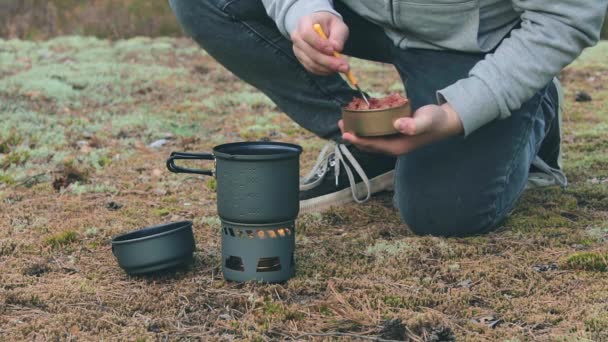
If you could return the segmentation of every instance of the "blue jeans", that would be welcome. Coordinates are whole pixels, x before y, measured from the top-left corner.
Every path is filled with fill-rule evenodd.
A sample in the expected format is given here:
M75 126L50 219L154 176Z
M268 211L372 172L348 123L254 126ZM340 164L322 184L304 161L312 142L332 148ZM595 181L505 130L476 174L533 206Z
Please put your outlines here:
M460 236L486 232L495 228L510 212L525 188L530 166L545 135L545 126L557 116L557 93L551 82L506 119L493 121L466 137L455 137L426 146L398 158L395 177L395 203L403 220L414 233L447 236ZM185 31L214 58L241 79L265 93L282 110L297 123L322 138L340 140L340 133L337 123L341 116L340 107L348 102L356 94L339 75L317 76L306 71L294 56L291 42L280 34L275 24L267 15L260 1L250 0L170 0L172 8ZM350 37L345 46L345 54L365 59L393 64L403 80L407 79L407 93L414 110L424 105L436 103L435 91L468 76L469 70L485 55L446 51L396 48L385 35L382 29L352 12L338 0L333 2L350 29Z

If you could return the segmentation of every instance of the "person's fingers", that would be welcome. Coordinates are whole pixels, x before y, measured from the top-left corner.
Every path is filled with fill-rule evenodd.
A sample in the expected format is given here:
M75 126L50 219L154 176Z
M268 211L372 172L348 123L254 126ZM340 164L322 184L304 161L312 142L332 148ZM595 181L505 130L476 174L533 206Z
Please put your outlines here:
M309 45L304 41L301 40L293 45L298 48L312 60L317 64L334 71L335 72L345 72L345 70L348 70L348 64L345 59L334 57L333 55L329 56L320 52L313 47Z
M342 139L348 142L349 142L357 147L357 149L367 152L379 152L362 143L360 138L353 134L348 132L344 132L342 136Z
M397 156L411 151L416 148L417 145L427 140L427 136L417 136L409 137L399 134L388 136L374 137L368 138L364 137L360 137L350 132L344 132L342 136L343 139L351 143L360 149L369 152L380 153Z
M329 72L326 70L318 68L316 64L307 56L299 51L298 51L294 49L294 53L301 64L308 72L319 75L327 74Z
M343 140L347 141L358 146L365 146L362 144L360 144L360 138L358 137L354 134L350 132L344 132L342 135Z
M386 139L379 137L372 138L368 138L360 137L350 132L344 132L342 138L345 140L353 144L358 148L368 152L385 153L391 148L391 143L387 143Z
M437 110L443 110L437 106L424 106L419 109L414 113L413 117L401 118L395 121L394 126L397 130L403 134L408 135L419 135L431 131L435 120L435 116L438 116Z
M338 58L334 56L334 51L341 51L348 36L348 28L340 18L328 12L318 12L301 18L297 28L291 35L292 42L294 46L294 52L306 69L317 74L327 75L333 72L339 72L346 73L349 69L348 61L342 58ZM314 30L313 25L319 23L327 35L328 39L323 38Z
M335 51L342 52L345 43L348 38L349 34L349 30L347 25L343 21L336 17L336 18L331 20L329 24L329 30L328 37L332 47Z
M296 57L304 67L307 70L315 74L320 75L326 76L327 75L333 74L336 72L324 66L317 63L313 60L304 52L298 47L294 45L294 49L293 50Z
M415 134L422 134L428 132L432 129L434 118L436 114L434 110L430 110L422 113L423 115L414 116L415 128Z
M327 55L333 54L334 49L329 41L324 39L314 30L313 26L314 24L312 18L309 16L301 19L297 31L299 38L304 42L312 47L318 51L322 52ZM325 32L327 32L327 19L323 18L320 18L319 23L322 27ZM334 18L336 16L330 15Z
M395 129L396 129L401 133L407 135L415 135L416 131L416 124L414 119L412 118L406 117L408 118L401 118L395 121L394 124Z

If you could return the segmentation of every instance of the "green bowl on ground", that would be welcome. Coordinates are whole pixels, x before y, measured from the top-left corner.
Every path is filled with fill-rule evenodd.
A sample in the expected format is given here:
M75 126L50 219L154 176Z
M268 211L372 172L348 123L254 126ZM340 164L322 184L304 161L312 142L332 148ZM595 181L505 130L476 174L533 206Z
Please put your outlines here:
M117 236L111 242L113 253L117 259L119 265L130 275L137 275L171 270L188 263L192 260L195 244L191 221L177 222L148 227Z

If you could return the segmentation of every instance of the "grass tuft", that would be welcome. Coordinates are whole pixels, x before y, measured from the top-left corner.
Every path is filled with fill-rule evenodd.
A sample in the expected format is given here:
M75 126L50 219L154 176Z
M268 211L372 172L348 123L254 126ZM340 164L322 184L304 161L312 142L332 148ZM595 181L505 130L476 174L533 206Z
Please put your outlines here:
M572 255L566 258L566 264L568 268L578 270L601 272L604 272L608 270L608 253L603 254L595 252L580 252Z
M152 211L154 215L160 217L164 217L169 215L174 212L175 212L180 209L178 209L173 207L167 207L163 208L154 208Z
M77 233L73 231L67 231L60 233L56 234L46 239L46 244L55 249L63 248L77 241L78 237Z
M214 192L216 191L217 187L217 182L215 178L209 178L206 182L208 189Z
M24 151L13 151L7 154L3 157L0 157L0 168L5 170L12 166L20 166L24 164L29 160L30 156L30 152L26 150Z
M584 322L586 330L592 332L607 332L608 330L608 314L606 313L600 313L602 314L595 315L585 320Z

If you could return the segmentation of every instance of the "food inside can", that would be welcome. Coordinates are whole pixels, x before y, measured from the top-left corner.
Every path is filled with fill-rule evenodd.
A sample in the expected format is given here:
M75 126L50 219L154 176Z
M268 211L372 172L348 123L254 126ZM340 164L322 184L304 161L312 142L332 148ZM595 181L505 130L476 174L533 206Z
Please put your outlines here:
M408 99L396 92L385 97L369 99L369 107L363 98L354 98L347 106L342 108L342 116L345 131L352 132L359 136L377 136L388 135L398 133L394 126L394 122L399 118L412 116L411 107Z
M377 98L369 97L369 107L363 98L353 97L352 101L344 109L351 110L376 110L392 108L401 106L406 104L410 101L398 93L393 93L385 97Z

